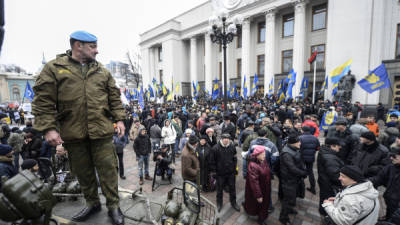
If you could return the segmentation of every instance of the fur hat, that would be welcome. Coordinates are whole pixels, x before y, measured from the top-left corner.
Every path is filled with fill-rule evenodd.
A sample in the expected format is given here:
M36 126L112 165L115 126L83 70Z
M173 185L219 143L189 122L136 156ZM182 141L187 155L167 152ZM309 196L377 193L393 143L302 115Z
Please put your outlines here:
M360 168L356 166L351 165L347 165L341 168L340 172L358 183L365 181L365 177L364 177L362 172Z
M193 135L192 134L189 138L188 143L189 141L189 144L193 145L197 143L198 143L199 140L198 140L197 136Z

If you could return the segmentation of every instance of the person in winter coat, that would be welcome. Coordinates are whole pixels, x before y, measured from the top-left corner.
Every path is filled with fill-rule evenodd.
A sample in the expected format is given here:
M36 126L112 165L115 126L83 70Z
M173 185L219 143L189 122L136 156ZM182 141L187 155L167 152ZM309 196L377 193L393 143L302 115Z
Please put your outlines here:
M116 131L113 137L113 143L115 147L116 152L118 157L119 166L118 167L119 171L119 175L121 179L125 180L126 178L124 174L124 166L123 159L124 149L127 143L126 137L124 136L119 137L118 132Z
M215 133L213 128L209 128L206 130L207 142L211 149L212 148L217 144L217 138L214 133Z
M181 163L182 170L181 171L183 180L187 180L195 183L199 185L198 178L200 171L200 163L197 157L196 156L196 148L198 144L198 139L195 135L191 135L182 152Z
M21 129L20 131L18 127L15 127L11 129L12 132L8 140L8 144L13 148L14 154L14 166L17 172L19 171L19 157L21 153L23 144L24 144L24 134L23 136Z
M129 133L129 138L132 142L133 141L138 137L139 133L139 132L142 128L146 128L141 124L140 125L140 121L137 119L135 119Z
M355 149L359 142L359 138L350 131L347 127L347 122L344 120L337 120L334 125L334 129L328 131L328 133L327 137L331 138L335 138L339 140L342 147L341 151L337 154L342 160L346 165L351 163L351 156L354 149Z
M306 126L311 127L312 131L311 129L311 134L312 134L316 137L318 138L319 136L319 128L317 124L312 120L311 121L311 117L310 115L306 115L304 118L305 121L303 122L302 126Z
M387 165L384 169L380 170L378 174L370 179L376 188L383 185L386 189L383 195L386 205L386 216L385 220L390 221L392 217L394 212L400 207L400 193L399 189L400 185L400 150L400 147L391 148L390 153L391 164Z
M42 144L42 140L37 131L32 128L29 128L25 134L25 138L24 143L22 147L22 158L25 159L33 159L37 160L40 155Z
M174 149L175 141L177 137L176 131L172 125L171 124L170 120L166 119L164 122L164 126L162 127L161 134L163 142L163 144L166 144L170 146L170 152L172 152L173 158L173 162L175 162L175 153Z
M133 148L136 154L136 161L138 161L139 177L139 185L143 185L144 182L143 177L143 168L144 166L145 174L145 179L148 180L152 180L152 179L149 174L149 156L151 152L151 144L150 139L147 134L147 132L145 128L143 128L139 130L139 134L137 138L134 141Z
M378 220L380 206L378 196L379 198L379 192L375 189L370 181L366 181L362 173L358 167L354 166L346 166L341 169L339 179L344 189L334 197L326 199L322 205L330 219L336 224L343 224L350 225L354 224L361 225L375 225Z
M303 179L307 177L307 173L305 169L301 158L300 147L301 143L299 138L296 136L290 136L288 139L288 143L283 149L280 154L280 180L282 189L283 197L281 212L280 211L279 221L283 224L287 225L291 224L289 218L289 214L297 213L293 208L296 204L296 197L302 195L300 187L304 185Z
M176 114L175 116L174 114L174 119L171 120L171 124L174 128L176 132L176 136L174 148L175 155L178 156L180 155L182 149L178 147L180 147L180 141L183 135L182 127L182 123L180 119L178 114Z
M340 169L344 166L343 162L337 155L341 148L340 141L335 138L325 138L325 144L318 153L317 160L318 177L319 191L320 202L319 207L319 211L321 215L326 216L326 213L322 206L323 201L330 197L334 197L339 191L341 187L341 184L338 178L339 178Z
M4 177L7 179L8 179L16 175L17 173L12 163L13 159L13 152L12 147L11 147L8 145L0 144L0 192L1 194L2 186L2 177Z
M376 110L376 121L382 120L385 121L384 114L385 116L385 109L383 105L381 104L383 103L378 103Z
M384 146L378 143L376 140L374 133L369 131L362 134L360 138L360 144L352 157L352 165L358 166L362 171L364 176L368 178L377 175L379 171L383 169L387 165L390 163L388 156L388 149Z
M315 180L314 176L313 167L315 159L315 155L316 151L318 151L320 147L320 144L318 138L311 134L311 128L307 126L302 126L303 133L304 134L299 137L301 143L301 147L300 148L302 157L307 171L310 184L310 188L306 189L315 195L316 194L315 187Z
M395 142L396 138L400 136L400 133L398 128L394 127L387 127L384 131L379 133L378 140L378 142L382 144L388 148Z
M362 133L370 131L369 130L366 126L367 122L365 118L360 118L360 119L356 121L357 122L349 127L349 128L352 134L357 136L358 138L360 137Z
M367 121L366 127L370 130L369 131L373 132L375 135L376 136L380 135L379 134L379 126L375 121L375 120L374 116L368 116Z
M161 137L162 139L161 133L161 129L159 125L155 122L150 128L150 138L152 146L152 150L154 150L155 146L156 146L160 147L161 143Z
M206 192L211 190L210 189L209 181L210 179L210 172L209 163L212 152L210 151L212 151L210 147L207 142L208 137L206 135L202 135L200 139L199 145L197 146L196 151L196 155L198 158L200 165L200 184L202 188L202 190Z
M389 116L390 121L386 123L386 126L389 127L394 127L398 128L399 126L399 124L398 115L394 113L390 114L390 118Z
M226 115L224 117L224 122L220 125L221 129L221 132L226 134L226 133L230 135L232 142L235 138L236 134L236 128L234 124L230 121L230 116Z
M247 126L245 130L244 129L240 136L240 143L244 143L244 142L248 136L253 134L254 133L255 133L254 129L255 125L253 121L251 120L247 122Z
M240 207L237 205L236 200L235 175L237 172L237 164L236 149L234 145L231 140L232 136L227 133L223 133L220 140L218 144L213 147L210 162L210 168L213 173L217 176L217 207L219 212L221 211L223 204L223 191L225 186L228 186L231 206L237 211L240 212Z
M267 223L264 223L268 216L268 211L270 203L271 182L271 178L270 167L265 159L265 151L263 146L259 146L254 148L248 167L248 175L246 179L245 194L245 201L243 205L244 209L248 215L258 215L258 223L263 225Z
M192 130L188 128L188 129L185 130L184 137L183 135L180 139L179 146L179 151L182 152L184 147L185 147L186 144L193 132Z

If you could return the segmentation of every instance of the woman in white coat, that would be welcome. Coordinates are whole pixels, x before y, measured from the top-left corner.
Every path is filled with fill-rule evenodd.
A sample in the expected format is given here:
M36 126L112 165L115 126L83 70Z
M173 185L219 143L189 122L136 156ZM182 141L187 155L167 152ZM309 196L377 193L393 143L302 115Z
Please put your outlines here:
M365 180L361 171L357 166L344 166L341 170L339 179L344 189L335 196L325 200L322 206L328 215L325 219L326 224L349 225L357 224L358 225L372 225L377 223L379 214L379 192L375 189L370 181Z
M175 153L174 148L176 137L176 132L174 128L171 124L171 121L167 119L164 121L164 125L161 131L162 141L163 139L163 144L165 144L169 146L170 150L171 153L172 151L173 161L174 163L175 161Z

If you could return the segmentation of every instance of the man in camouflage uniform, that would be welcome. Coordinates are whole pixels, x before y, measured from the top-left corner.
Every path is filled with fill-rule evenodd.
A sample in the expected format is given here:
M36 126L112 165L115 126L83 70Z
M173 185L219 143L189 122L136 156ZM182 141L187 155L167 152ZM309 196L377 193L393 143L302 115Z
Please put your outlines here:
M96 171L98 175L102 192L106 198L106 204L113 224L124 225L124 218L119 208L117 163L117 159L112 140L114 131L113 122L117 124L119 135L124 135L125 129L123 122L125 115L120 98L120 93L110 73L100 63L95 60L97 53L97 37L84 31L77 31L70 35L71 49L64 54L58 55L56 59L46 64L37 79L34 88L35 94L32 107L32 111L35 116L34 128L42 132L49 143L54 146L64 143L65 147L68 151L68 155L72 172L76 175L81 186L86 202L86 207L71 219L75 221L84 221L101 210L101 205L97 190Z

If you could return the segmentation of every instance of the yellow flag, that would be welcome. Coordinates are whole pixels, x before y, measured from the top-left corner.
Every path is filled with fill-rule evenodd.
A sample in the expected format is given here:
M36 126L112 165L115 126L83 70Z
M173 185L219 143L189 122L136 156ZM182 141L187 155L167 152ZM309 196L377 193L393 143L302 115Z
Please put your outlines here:
M179 93L180 85L180 83L178 82L176 83L175 92L176 94Z

